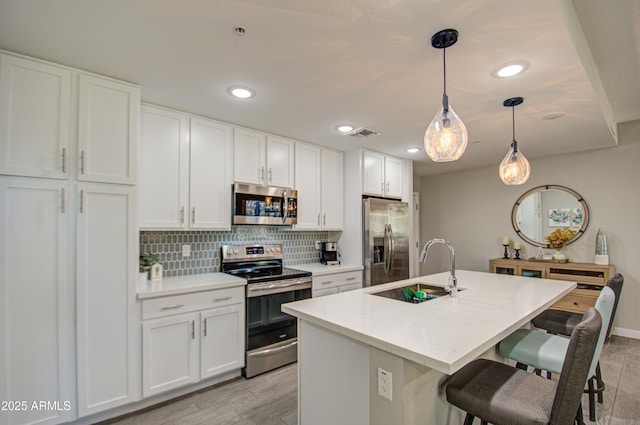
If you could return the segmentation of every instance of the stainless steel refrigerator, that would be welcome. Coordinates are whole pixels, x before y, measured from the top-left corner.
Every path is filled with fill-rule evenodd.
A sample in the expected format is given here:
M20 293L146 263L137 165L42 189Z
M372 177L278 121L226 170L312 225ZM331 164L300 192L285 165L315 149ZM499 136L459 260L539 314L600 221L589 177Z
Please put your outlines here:
M365 287L409 278L409 208L407 203L398 201L373 198L363 199L363 222Z

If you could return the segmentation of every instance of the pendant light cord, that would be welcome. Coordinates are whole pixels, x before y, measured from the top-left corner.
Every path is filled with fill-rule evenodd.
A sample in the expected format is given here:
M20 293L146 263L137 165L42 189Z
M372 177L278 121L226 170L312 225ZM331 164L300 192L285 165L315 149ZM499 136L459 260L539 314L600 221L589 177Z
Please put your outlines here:
M448 110L448 96L446 90L446 48L447 47L443 48L443 99L443 109L447 114Z
M514 154L517 153L517 142L515 138L515 105L513 105L512 108L512 145Z

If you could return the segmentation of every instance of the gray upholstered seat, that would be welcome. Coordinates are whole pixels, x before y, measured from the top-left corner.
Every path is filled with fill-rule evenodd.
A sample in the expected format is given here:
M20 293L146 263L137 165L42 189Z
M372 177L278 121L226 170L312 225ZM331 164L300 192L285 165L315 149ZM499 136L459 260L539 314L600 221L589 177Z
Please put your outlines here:
M543 312L532 320L532 324L537 328L545 330L550 333L561 335L570 336L574 327L582 320L582 315L578 313L569 312L561 310L549 309ZM607 331L607 335L610 334L624 282L624 278L622 274L618 273L606 283L614 292L615 296L615 301L612 312Z
M573 424L580 407L581 397L594 354L602 323L600 315L594 308L589 308L578 325L574 328L562 368L559 380L553 381L501 363L484 359L475 360L461 369L448 379L446 390L447 401L468 413L464 425L470 425L475 417L495 425L539 425L543 424L566 425Z

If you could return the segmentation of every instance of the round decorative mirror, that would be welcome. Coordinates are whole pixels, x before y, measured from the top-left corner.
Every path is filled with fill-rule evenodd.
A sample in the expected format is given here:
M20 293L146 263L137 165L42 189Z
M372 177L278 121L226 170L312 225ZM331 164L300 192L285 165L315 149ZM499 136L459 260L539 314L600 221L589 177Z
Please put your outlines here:
M583 197L569 188L556 185L546 185L533 188L522 195L515 203L512 212L512 223L515 230L523 240L535 246L551 248L558 248L571 243L580 238L587 228L589 220L589 212L587 204Z

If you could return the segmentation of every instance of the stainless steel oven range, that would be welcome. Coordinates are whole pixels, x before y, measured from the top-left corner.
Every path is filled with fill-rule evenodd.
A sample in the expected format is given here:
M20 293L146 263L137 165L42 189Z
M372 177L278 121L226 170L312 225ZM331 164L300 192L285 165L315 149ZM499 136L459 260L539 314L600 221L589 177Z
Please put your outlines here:
M239 245L222 247L222 272L247 279L246 296L246 357L243 375L248 378L293 362L297 361L297 319L281 311L281 304L311 297L312 278L310 272L283 267L283 253L281 244L272 244L268 245Z

